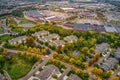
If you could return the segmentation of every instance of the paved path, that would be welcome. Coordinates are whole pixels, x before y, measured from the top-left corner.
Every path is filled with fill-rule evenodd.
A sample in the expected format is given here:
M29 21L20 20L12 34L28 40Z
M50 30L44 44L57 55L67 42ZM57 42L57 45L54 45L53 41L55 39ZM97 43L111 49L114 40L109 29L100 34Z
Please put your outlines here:
M61 73L63 74L59 77L58 78L57 80L63 80L64 76L68 74L71 70L70 66L69 68L68 66L67 69L63 72L65 73Z
M6 72L8 71L3 70L4 72L5 77L6 75L7 80L12 80L8 73Z

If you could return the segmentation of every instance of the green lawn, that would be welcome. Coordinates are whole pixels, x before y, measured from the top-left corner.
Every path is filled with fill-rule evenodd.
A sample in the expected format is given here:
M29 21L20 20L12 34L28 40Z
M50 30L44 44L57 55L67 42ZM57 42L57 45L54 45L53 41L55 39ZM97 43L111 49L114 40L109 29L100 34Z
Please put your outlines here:
M14 32L23 32L23 28L21 27L14 27L16 28L12 28L11 31Z
M0 33L3 33L3 30L0 29Z
M24 18L24 17L20 17L19 20L20 20L22 24L26 23L30 23L33 22Z
M5 36L0 36L0 43L1 43L8 40L12 38L12 37L8 35L3 35Z
M32 66L33 65L29 62L25 61L25 60L20 58L16 55L15 54L13 58L12 58L14 62L11 64L10 64L7 62L5 66L5 70L8 72L12 79L13 80L17 80L21 77L25 75L31 70Z

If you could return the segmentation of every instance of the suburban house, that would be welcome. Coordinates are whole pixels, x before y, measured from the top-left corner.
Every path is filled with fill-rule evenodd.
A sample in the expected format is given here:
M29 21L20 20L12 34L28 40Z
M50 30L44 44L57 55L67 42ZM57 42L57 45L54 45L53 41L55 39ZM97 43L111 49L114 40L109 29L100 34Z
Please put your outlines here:
M49 33L49 31L47 31L43 30L43 31L36 32L33 34L31 34L39 39L41 37L47 36Z
M65 42L62 40L56 40L52 42L51 41L50 45L53 46L57 47L60 46L64 47Z
M60 36L57 34L54 33L49 35L53 40L59 40Z
M35 77L37 77L41 80L50 80L53 75L55 74L59 74L60 73L58 68L56 66L52 65L49 65L45 67L40 73L35 75Z
M79 39L75 36L73 35L69 35L71 36L64 37L64 41L72 43L73 41L77 41Z
M107 54L107 53L110 49L110 45L107 43L100 43L102 44L97 44L95 50L95 52L98 52L102 54L103 55Z
M117 49L114 55L116 59L120 60L120 48L117 48Z
M108 58L103 64L99 66L99 67L105 71L107 71L113 69L115 65L119 63L119 61L117 59L113 58Z
M17 44L26 43L27 36L19 36L21 37L17 37L12 39L8 41L11 45Z
M72 74L65 80L83 80L81 78L74 74Z
M54 34L49 34L48 36L40 37L39 40L43 42L52 42L54 40L59 40L60 36L58 34L52 33Z

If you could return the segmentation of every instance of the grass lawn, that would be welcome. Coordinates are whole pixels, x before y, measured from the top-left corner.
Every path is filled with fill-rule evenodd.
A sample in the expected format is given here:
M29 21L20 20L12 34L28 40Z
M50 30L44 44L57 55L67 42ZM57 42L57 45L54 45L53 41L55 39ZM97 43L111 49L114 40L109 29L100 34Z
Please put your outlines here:
M5 66L5 70L8 72L12 79L13 80L17 80L21 77L25 75L30 71L32 67L32 63L28 62L23 59L20 58L16 55L13 56L13 61L15 61L11 64L10 64L7 62Z
M12 38L12 36L6 35L2 36L0 36L0 43L3 43L1 42L6 41Z
M0 29L0 33L3 33L3 30Z
M23 28L21 27L14 27L16 28L12 28L11 31L14 32L23 32Z
M32 21L28 20L23 17L20 17L19 20L20 20L22 24L27 23L34 23Z

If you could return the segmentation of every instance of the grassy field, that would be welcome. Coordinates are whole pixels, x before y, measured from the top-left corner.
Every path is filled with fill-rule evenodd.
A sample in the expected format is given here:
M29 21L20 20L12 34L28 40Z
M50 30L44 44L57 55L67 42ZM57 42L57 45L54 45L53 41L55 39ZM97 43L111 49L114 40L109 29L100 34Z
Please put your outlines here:
M6 41L12 38L11 36L7 35L3 36L0 36L0 43L3 43L1 42Z
M3 30L0 29L0 33L3 33Z
M11 31L14 32L23 32L23 28L21 27L14 27L16 28L12 28Z
M19 17L19 21L20 20L22 24L27 23L34 23L32 21L28 20L23 17Z
M12 59L14 59L11 61L14 61L11 65L10 62L7 62L5 66L5 69L11 77L12 79L13 80L17 80L21 77L25 75L31 70L32 66L32 64L31 63L26 61L23 59L22 59L16 55L14 55Z

